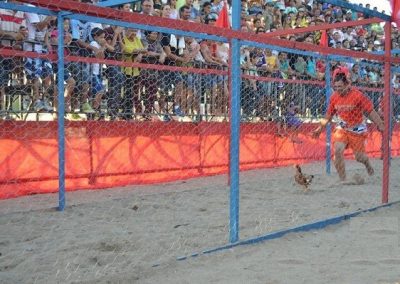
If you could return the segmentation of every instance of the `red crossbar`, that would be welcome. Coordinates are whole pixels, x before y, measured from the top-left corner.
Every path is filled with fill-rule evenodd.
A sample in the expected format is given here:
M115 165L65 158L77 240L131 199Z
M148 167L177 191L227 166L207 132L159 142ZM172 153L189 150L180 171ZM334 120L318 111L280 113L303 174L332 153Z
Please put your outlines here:
M171 19L167 19L160 17L153 17L137 13L127 12L106 7L101 7L83 3L79 3L69 0L53 0L49 2L48 0L20 0L23 2L41 6L56 11L66 11L105 18L140 24L148 24L154 26L158 26L171 29L178 29L184 31L212 34L230 39L235 38L247 41L253 41L270 45L274 45L288 48L306 50L328 54L332 54L378 61L385 62L384 56L355 51L345 50L327 47L322 47L310 44L286 40L271 38L266 38L258 34L254 34L211 26L202 24L185 21L179 21ZM391 59L393 63L400 63L400 58L392 58Z

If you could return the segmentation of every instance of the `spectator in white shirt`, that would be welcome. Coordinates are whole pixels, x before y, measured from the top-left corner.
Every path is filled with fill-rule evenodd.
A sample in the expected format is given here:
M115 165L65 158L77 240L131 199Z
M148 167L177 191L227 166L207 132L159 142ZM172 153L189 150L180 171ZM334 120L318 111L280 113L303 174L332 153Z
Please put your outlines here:
M103 118L100 107L102 98L105 92L105 88L103 84L102 68L100 63L91 63L91 91L93 102L93 107L99 114L99 118L101 119ZM94 40L90 42L90 45L103 52L107 49L107 43L105 39L105 31L97 27L93 29L91 34Z
M32 82L33 92L34 110L39 112L43 110L48 111L53 111L53 108L45 97L45 95L49 95L49 91L52 83L51 79L52 79L53 72L51 63L47 60L36 58L27 58L25 64L25 70L28 80ZM33 13L25 13L24 16L26 21L28 32L27 41L24 42L23 47L24 51L36 52L41 54L47 52L44 48L44 38L51 21L55 21L55 17L41 15ZM44 96L41 100L39 91L40 85L39 79L42 79L44 89L43 94ZM53 88L53 96L56 95Z

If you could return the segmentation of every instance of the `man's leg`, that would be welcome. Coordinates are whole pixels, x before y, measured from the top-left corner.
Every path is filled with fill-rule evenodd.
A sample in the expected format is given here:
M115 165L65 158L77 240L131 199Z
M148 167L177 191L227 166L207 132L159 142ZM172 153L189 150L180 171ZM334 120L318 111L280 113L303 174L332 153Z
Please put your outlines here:
M342 181L346 179L345 165L344 158L344 153L346 146L346 144L342 142L335 142L334 147L334 158L335 156L334 163L335 167L340 179L342 180Z
M374 174L374 170L371 165L368 157L365 152L355 152L355 159L359 162L365 165L366 168L369 175L373 175Z

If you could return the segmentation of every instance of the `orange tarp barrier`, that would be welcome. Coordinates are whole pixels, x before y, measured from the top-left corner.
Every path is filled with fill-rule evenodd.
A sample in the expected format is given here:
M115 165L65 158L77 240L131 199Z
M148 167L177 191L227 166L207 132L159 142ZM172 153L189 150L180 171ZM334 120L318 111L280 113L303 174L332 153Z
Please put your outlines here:
M229 139L230 127L228 123L209 123L203 122L198 124L173 122L169 123L157 122L90 122L66 122L66 147L65 151L66 165L66 190L109 188L119 186L163 182L224 173L228 172ZM58 190L57 122L42 122L0 121L0 199L32 194L54 192ZM294 162L305 163L325 158L325 141L323 136L318 140L312 139L309 134L315 125L303 124L300 136L306 143L301 144L293 144L286 138L275 137L274 123L245 123L241 126L240 149L241 169L285 166ZM380 155L380 134L371 127L367 150L372 156ZM392 143L393 155L400 154L399 128L396 128Z

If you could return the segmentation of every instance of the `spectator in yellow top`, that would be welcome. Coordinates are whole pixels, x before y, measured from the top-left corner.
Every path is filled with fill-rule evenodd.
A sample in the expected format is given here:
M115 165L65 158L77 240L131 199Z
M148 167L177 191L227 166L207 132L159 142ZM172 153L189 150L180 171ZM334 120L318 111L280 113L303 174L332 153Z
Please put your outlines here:
M122 119L129 120L133 118L133 106L135 107L135 111L141 113L142 111L142 106L139 98L140 96L140 69L136 67L122 67L122 71L126 77L125 82L124 95L122 108L123 110ZM141 62L143 54L147 53L147 52L137 34L138 31L135 29L128 29L125 36L122 41L123 61L131 63L136 63Z
M265 51L265 58L266 66L265 66L268 72L273 73L277 72L279 69L279 61L277 56L273 54L271 50L267 49Z
M306 27L308 26L308 22L306 18L305 9L303 8L299 8L297 17L296 21L297 25L297 27Z

